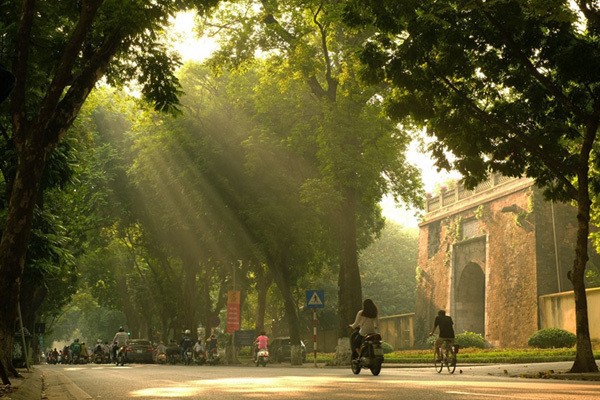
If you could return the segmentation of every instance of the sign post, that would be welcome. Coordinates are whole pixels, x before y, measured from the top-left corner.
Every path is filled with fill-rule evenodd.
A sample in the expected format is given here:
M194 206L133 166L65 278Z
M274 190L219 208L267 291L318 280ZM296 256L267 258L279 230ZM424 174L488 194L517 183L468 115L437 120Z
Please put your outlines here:
M226 333L233 333L240 329L240 291L236 291L230 290L228 291L227 310L227 318Z
M313 315L313 338L314 360L314 366L317 367L317 327L318 325L316 309L319 308L324 308L324 290L306 290L306 307L312 309Z

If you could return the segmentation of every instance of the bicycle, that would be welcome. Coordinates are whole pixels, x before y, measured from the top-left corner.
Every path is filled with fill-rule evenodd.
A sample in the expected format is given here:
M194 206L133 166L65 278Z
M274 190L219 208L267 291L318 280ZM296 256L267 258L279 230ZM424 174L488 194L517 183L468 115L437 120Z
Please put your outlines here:
M434 365L437 372L441 373L445 366L450 374L454 374L456 367L457 359L458 345L451 344L452 339L441 339L443 340L442 344L439 348L439 354L434 355Z

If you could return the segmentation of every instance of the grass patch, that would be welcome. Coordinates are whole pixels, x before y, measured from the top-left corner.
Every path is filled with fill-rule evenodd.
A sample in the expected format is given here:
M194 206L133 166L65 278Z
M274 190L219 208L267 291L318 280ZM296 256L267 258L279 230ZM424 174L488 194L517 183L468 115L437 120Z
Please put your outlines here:
M506 349L493 349L461 348L458 355L459 363L530 363L543 362L574 361L576 352L575 348L540 349L532 348ZM433 350L407 350L403 351L396 351L385 355L385 363L404 363L408 364L413 363L431 363L433 358ZM334 353L317 353L317 362L322 362L326 363L334 358ZM600 358L600 350L599 346L594 346L594 355L596 359ZM312 362L312 353L306 362Z

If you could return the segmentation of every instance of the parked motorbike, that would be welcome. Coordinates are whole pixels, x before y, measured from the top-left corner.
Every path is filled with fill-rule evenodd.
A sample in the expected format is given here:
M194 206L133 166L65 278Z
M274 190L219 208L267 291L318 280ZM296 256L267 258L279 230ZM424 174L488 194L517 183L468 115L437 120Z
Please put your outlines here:
M269 354L268 349L262 349L258 351L256 355L256 366L262 365L263 367L267 367L266 366L269 361Z
M357 358L352 359L351 366L352 372L355 374L359 374L362 368L369 368L373 375L379 375L384 360L381 336L375 332L374 334L370 334L365 337L359 351Z

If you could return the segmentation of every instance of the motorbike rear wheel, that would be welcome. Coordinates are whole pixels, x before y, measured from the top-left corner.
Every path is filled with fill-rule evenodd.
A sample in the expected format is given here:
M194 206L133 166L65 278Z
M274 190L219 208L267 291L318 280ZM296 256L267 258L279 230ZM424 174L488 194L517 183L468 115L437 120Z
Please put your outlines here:
M370 369L371 373L375 376L379 375L381 371L382 365L380 362L376 362L375 365L371 366Z
M362 368L359 360L355 359L354 358L351 362L351 366L352 372L356 375L357 375L361 372L361 368Z

